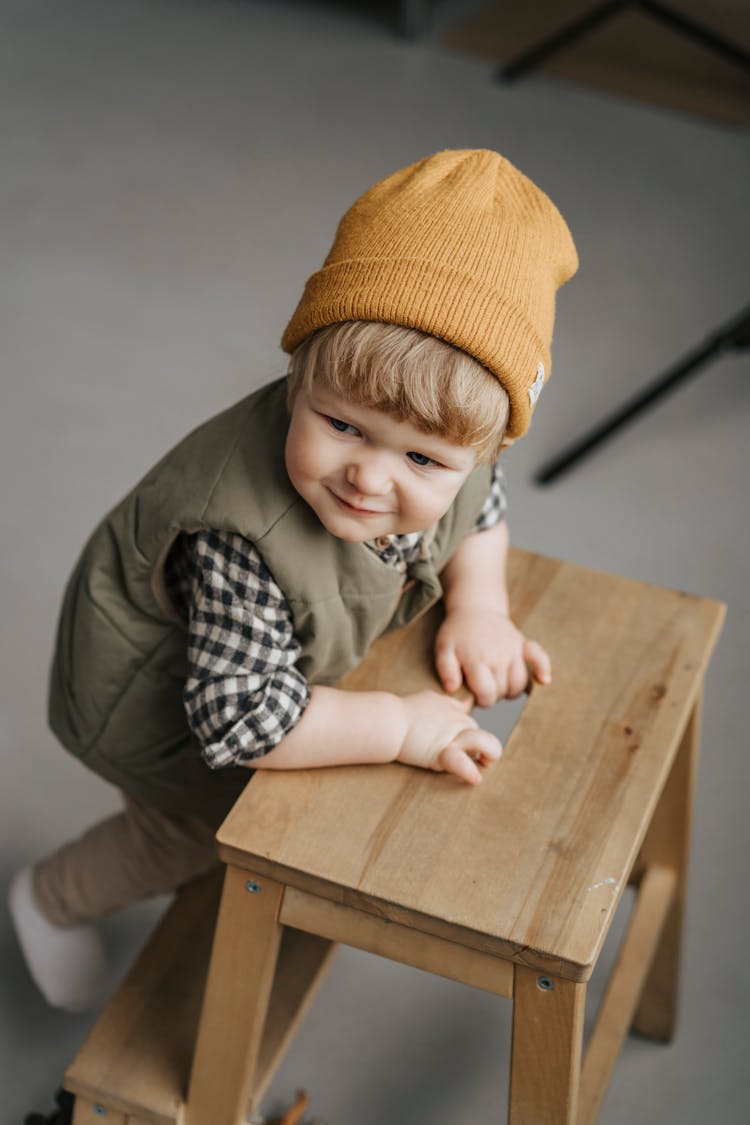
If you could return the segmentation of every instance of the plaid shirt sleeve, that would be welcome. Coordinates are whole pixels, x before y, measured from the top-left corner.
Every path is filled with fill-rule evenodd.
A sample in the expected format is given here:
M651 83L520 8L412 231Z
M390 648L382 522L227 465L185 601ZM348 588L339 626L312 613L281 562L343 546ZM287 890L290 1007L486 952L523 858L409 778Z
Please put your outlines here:
M486 531L493 527L503 519L507 510L507 483L504 473L498 461L493 467L490 489L482 509L471 532Z
M250 761L270 752L302 717L310 696L309 685L296 666L301 649L294 635L291 612L283 594L252 543L236 533L201 532L188 537L187 575L190 583L187 601L189 628L188 654L189 672L183 696L189 725L201 744L205 761L212 769Z

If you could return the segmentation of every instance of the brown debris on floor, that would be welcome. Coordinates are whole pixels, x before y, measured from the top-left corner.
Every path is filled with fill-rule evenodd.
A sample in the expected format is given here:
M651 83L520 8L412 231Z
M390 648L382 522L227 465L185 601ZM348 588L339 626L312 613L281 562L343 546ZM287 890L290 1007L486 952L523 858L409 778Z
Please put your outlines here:
M305 1091L301 1090L296 1092L296 1100L293 1106L280 1118L276 1118L268 1121L267 1125L301 1125L303 1116L309 1104L309 1097Z

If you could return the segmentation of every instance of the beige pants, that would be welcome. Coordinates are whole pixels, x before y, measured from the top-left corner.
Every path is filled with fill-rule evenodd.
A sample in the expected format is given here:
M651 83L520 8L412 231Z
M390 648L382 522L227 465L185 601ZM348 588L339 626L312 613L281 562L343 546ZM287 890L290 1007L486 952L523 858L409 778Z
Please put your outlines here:
M98 920L118 909L160 894L172 892L184 883L217 865L214 830L198 818L169 816L125 797L125 810L98 824L34 867L34 890L39 908L52 923L65 926Z

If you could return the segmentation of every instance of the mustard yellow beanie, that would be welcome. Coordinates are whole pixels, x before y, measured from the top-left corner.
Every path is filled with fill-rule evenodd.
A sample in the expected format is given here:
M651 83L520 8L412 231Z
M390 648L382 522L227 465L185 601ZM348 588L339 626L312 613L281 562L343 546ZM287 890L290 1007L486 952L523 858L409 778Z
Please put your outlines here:
M511 400L507 435L517 438L527 431L534 408L549 373L556 290L575 273L578 263L576 249L565 221L549 198L508 161L493 150L445 150L397 172L372 187L344 214L323 268L311 276L282 339L282 348L289 353L316 330L337 322L360 320L391 323L420 330L454 345L474 357L499 379Z

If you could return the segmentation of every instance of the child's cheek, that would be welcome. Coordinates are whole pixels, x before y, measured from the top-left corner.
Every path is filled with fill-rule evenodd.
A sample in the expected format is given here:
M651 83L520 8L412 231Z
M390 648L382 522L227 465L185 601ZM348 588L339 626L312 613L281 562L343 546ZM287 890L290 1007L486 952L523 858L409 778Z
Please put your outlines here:
M310 431L310 427L305 425L303 421L293 417L288 434L285 453L287 472L295 486L316 476L316 443Z

